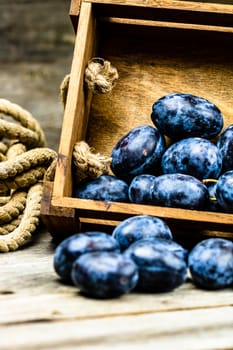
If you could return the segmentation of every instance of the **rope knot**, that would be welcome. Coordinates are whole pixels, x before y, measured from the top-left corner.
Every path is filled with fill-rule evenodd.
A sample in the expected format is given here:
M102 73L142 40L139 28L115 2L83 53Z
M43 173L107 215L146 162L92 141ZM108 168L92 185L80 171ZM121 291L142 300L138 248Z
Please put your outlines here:
M93 153L93 151L88 144L84 141L80 141L74 145L73 154L73 161L76 167L76 181L80 181L85 178L96 178L103 174L108 174L110 171L111 158L101 154L97 153Z
M85 71L85 81L89 89L93 91L95 93L107 93L111 92L111 91L116 83L116 82L119 77L117 69L107 60L102 59L104 58L100 58L96 57L98 58L93 58L89 61Z

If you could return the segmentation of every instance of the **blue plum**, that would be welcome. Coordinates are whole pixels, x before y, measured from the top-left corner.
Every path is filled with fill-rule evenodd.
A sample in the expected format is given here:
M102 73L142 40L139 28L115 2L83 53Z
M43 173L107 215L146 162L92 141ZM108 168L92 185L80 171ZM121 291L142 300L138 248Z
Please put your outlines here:
M88 232L75 234L69 237L64 240L57 246L54 254L53 263L55 271L64 282L71 283L71 269L74 261L80 256L88 252L97 251L113 251L120 252L120 247L117 241L110 235L104 232L94 231Z
M188 265L192 279L194 284L201 288L210 290L221 289L230 286L233 282L233 242L226 239L220 238L210 238L202 241L195 245L189 254L188 259Z
M218 202L223 211L230 213L233 213L233 170L229 170L220 176L216 185L215 194Z
M151 202L151 195L150 188L155 178L155 176L153 175L147 174L143 174L134 177L129 186L129 191L128 193L130 202L140 204L150 204Z
M230 170L233 170L233 124L225 128L225 129L219 136L216 144L220 151L222 158L222 171L223 173Z
M216 105L204 98L186 93L174 93L163 96L153 104L151 118L154 124L160 131L160 132L174 140L178 140L189 137L202 137L208 139L210 139L219 134L223 126L223 118L220 110Z
M129 247L134 242L143 238L152 239L161 238L169 240L173 239L172 233L168 225L161 219L157 217L146 215L137 215L126 219L116 226L112 233L113 238L117 240L120 246L121 251L123 251Z
M128 193L128 184L124 181L114 176L110 175L102 175L97 178L93 180L88 179L83 181L76 186L74 190L74 197L78 198L87 199L106 201L125 202L129 202Z
M127 257L132 259L138 267L139 277L136 288L141 291L150 293L154 292L168 292L182 285L186 281L187 275L187 265L181 246L179 254L177 247L172 248L172 240L169 245L168 245L166 240L156 240L141 239L132 244L123 254Z
M152 203L159 206L174 207L188 209L192 209L199 210L204 208L209 198L208 194L208 190L206 186L200 181L194 177L190 175L175 173L177 174L166 174L158 176L154 181L153 185L151 189L151 193Z
M162 169L163 173L181 173L191 175L199 179L212 178L214 179L218 177L221 171L222 163L222 158L219 149L211 141L197 137L192 137L178 141L170 146L165 152L162 157L161 164Z
M131 259L126 257L119 253L113 252L94 252L92 253L86 253L76 260L73 265L71 274L73 282L80 290L84 294L90 297L104 299L117 297L127 293L134 289L137 284L138 278L138 269L135 263Z
M164 136L155 128L149 125L143 125L134 128L119 140L117 144L113 147L111 157L112 157L111 168L113 172L117 177L122 179L129 183L135 176L145 173L154 174L159 170L161 157L166 148Z

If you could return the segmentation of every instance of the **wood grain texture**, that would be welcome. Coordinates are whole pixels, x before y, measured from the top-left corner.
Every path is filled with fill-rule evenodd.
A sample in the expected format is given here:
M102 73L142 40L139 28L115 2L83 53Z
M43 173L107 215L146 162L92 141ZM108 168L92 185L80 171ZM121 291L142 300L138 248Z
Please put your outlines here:
M84 138L87 125L87 118L90 104L89 97L86 96L83 83L84 72L88 61L93 55L95 44L94 45L95 31L95 23L90 4L84 4L81 9L78 27L78 32L76 39L72 64L71 69L71 76L70 80L66 106L64 114L60 143L58 154L58 162L54 184L54 193L61 196L70 195L72 188L72 178L71 174L72 154L73 146L76 141Z
M0 344L1 350L42 349L60 349L64 350L77 349L141 349L144 345L151 349L155 348L179 350L196 349L210 350L217 349L232 349L233 345L232 327L233 323L233 294L231 288L220 291L205 291L195 288L189 280L184 285L172 292L157 294L145 294L131 293L120 298L105 301L90 299L81 295L76 287L68 286L62 284L53 269L53 257L55 246L49 234L41 228L32 242L26 247L13 253L1 255L0 296Z
M228 13L232 14L232 5L231 0L227 0L218 2L208 1L195 1L165 0L82 0L85 2L89 2L99 4L114 5L135 6L142 7L161 8L174 9L189 10L196 11L217 12Z

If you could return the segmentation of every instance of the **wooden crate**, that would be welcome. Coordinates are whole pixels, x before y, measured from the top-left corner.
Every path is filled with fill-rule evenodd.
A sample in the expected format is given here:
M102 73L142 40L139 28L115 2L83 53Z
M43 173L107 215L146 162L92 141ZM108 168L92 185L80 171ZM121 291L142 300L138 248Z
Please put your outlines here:
M224 127L233 122L233 99L232 95L233 77L232 47L233 43L233 7L228 0L223 3L174 0L130 0L126 1L112 0L94 0L84 1L72 0L70 13L76 36L69 88L61 134L55 178L53 182L45 181L41 209L42 218L52 235L59 237L76 232L86 225L102 225L109 230L120 221L132 215L145 214L157 216L165 219L176 233L190 237L197 237L204 235L219 236L233 238L233 214L198 211L154 206L78 199L72 197L72 154L74 145L77 141L84 140L98 152L108 155L119 138L136 125L151 124L150 118L152 103L167 93L178 92L188 92L208 99L219 107L224 117ZM94 95L84 87L84 72L89 60L96 56L106 58L119 70L119 81L110 94Z

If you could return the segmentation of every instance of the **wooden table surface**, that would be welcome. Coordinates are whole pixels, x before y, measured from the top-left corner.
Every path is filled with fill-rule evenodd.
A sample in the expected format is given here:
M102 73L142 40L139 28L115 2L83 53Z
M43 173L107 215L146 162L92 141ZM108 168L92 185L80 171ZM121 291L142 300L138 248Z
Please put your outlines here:
M59 280L53 268L53 257L55 246L50 235L45 229L41 228L30 244L23 249L10 253L1 254L0 259L1 272L0 277L0 350L6 350L63 349L141 349L145 346L149 349L175 349L180 350L199 349L233 349L233 290L229 288L222 291L203 291L193 287L190 281L172 292L160 294L140 294L134 293L112 300L96 300L83 297L75 287L63 285Z

